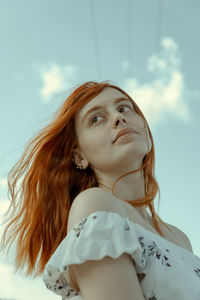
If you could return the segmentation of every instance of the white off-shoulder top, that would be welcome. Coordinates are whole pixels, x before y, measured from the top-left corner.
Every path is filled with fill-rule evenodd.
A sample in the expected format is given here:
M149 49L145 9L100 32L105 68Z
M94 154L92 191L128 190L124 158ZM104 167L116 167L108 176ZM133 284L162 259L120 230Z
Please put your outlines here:
M140 281L141 288L145 299L150 300L200 300L200 257L199 257L156 234L143 228L141 225L134 223L126 217L121 217L118 213L102 211L95 211L85 218L82 218L66 236L57 248L46 265L42 278L47 288L64 299L78 300L83 299L80 291L75 290L69 283L68 267L73 264L81 264L88 260L100 260L106 256L116 259L124 253L128 253L135 262L136 271L138 276L144 275Z

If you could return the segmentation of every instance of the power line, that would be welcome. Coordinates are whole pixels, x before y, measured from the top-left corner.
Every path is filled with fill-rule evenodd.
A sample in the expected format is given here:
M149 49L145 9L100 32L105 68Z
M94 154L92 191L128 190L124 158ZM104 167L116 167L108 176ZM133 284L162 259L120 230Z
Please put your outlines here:
M94 48L96 56L96 64L98 76L98 80L100 81L102 77L101 68L100 55L98 41L98 35L96 23L96 18L95 13L94 4L93 0L89 0L90 7L90 11L92 23L92 29L94 44Z
M158 11L157 18L156 35L156 53L159 53L161 36L162 30L162 26L163 10L163 0L158 0Z
M129 74L130 78L132 76L133 66L133 49L132 44L133 46L133 41L132 36L133 38L132 27L132 0L127 0L127 24L128 40L128 44L127 42L128 48L128 66Z

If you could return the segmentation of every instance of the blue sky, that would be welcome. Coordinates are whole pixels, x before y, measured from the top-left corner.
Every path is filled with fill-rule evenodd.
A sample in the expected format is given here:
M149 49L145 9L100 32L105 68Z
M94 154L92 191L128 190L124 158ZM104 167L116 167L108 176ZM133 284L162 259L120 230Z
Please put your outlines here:
M156 211L167 222L176 226L186 233L190 240L195 254L200 256L199 226L200 198L199 188L200 180L199 170L200 164L200 89L199 85L200 71L200 38L199 34L200 22L199 16L200 2L196 0L187 1L179 0L124 1L120 0L100 1L62 0L58 1L46 0L31 0L6 1L0 0L0 33L1 41L0 70L1 78L0 101L1 106L0 113L0 215L8 208L6 174L22 155L25 145L39 130L49 122L54 113L65 100L75 86L89 80L108 80L124 89L136 102L144 113L152 132L155 144L156 158L155 174L161 190L160 208ZM0 297L22 300L43 299L53 300L59 298L47 289L40 277L35 280L26 279L20 274L13 275L12 261L14 248L7 259L0 252ZM154 201L157 209L158 195Z

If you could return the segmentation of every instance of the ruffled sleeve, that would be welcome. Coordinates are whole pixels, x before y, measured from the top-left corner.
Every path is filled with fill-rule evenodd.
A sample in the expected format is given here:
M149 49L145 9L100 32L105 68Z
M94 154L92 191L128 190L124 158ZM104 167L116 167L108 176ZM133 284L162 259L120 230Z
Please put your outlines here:
M73 288L69 283L68 269L70 265L77 264L81 264L89 260L100 260L106 256L108 256L115 259L119 257L124 253L128 253L135 262L135 267L138 274L140 274L144 268L146 263L142 248L138 240L134 223L127 218L122 217L117 213L101 211L96 211L85 218L81 219L67 235L60 244L49 260L42 275L42 278L48 289L64 298L71 298L78 295L81 295L81 292Z

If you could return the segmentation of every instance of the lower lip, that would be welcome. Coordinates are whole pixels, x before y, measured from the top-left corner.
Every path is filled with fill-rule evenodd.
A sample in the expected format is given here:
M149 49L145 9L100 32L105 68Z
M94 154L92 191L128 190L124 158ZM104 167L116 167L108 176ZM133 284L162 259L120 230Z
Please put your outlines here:
M125 137L129 135L130 134L137 134L134 132L130 132L125 134L124 134L119 137L115 142L119 139L123 137Z

